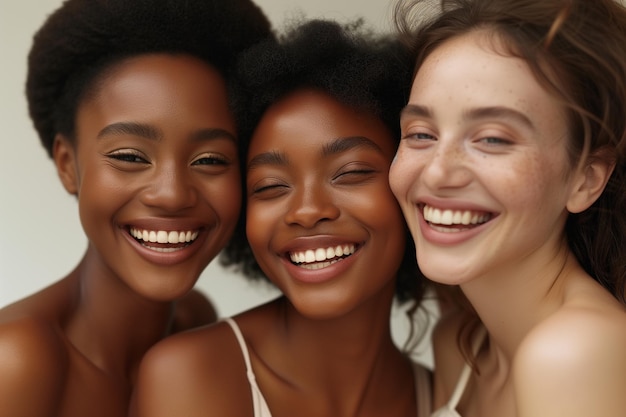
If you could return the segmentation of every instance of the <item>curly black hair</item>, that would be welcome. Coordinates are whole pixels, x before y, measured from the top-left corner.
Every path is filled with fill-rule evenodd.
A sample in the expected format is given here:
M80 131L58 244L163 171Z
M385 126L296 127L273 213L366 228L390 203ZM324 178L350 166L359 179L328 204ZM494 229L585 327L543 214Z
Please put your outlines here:
M218 70L228 80L233 72L240 52L263 39L273 36L270 22L260 8L249 0L67 0L50 15L35 35L28 59L26 91L30 116L46 152L51 156L55 135L60 132L70 139L74 137L75 114L81 100L89 94L100 79L117 63L128 57L149 53L184 53L200 58Z
M234 107L240 130L242 161L246 160L247 146L256 126L267 109L274 103L291 92L303 88L310 88L325 92L338 101L346 105L378 116L392 132L398 143L400 139L399 113L407 101L411 79L412 61L406 49L394 38L382 35L366 29L362 20L343 25L322 19L298 23L277 39L261 42L241 55L238 72L240 90L235 93ZM229 245L222 251L219 260L223 266L232 267L252 279L267 279L253 256L245 235L245 210L243 210L237 230ZM407 230L407 244L404 258L398 274L396 293L399 302L413 300L418 304L424 294L426 282L417 267L414 244Z

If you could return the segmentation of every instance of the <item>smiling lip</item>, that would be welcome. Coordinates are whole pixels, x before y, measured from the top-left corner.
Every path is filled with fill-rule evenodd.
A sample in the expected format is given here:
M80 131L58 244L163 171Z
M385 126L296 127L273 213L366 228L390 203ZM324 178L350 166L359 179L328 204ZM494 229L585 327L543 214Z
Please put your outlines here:
M439 209L425 204L422 209L424 220L434 227L443 226L454 226L450 229L453 231L461 229L461 230L473 227L488 222L492 217L491 213L482 211L466 210Z
M294 264L306 269L319 269L327 267L336 262L340 261L346 257L352 255L355 251L357 247L353 244L344 244L334 246L322 247L315 249L310 249L299 251L294 251L289 253L289 257Z
M353 243L340 243L326 244L322 243L314 244L312 242L310 248L295 249L287 251L282 258L289 273L296 280L305 283L319 283L328 281L337 277L352 265L355 257L360 249L360 245Z
M422 222L422 233L426 239L434 243L445 244L452 244L459 243L472 237L482 230L482 226L486 224L495 217L493 213L485 211L468 209L446 209L438 208L427 204L423 204L418 206L422 214L421 218Z
M126 228L126 233L124 234L142 257L151 263L166 266L172 265L183 262L191 257L202 247L202 243L206 238L206 234L201 233L201 229L182 229L178 230L156 229L151 229L131 226Z
M160 252L173 252L181 249L191 244L197 238L199 233L198 230L177 231L153 230L142 229L134 227L130 227L129 232L138 242L148 249Z

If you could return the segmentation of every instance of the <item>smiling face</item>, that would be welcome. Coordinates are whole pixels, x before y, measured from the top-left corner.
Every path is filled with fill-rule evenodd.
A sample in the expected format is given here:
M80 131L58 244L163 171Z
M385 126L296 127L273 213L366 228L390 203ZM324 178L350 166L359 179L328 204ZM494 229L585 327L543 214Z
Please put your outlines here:
M252 138L248 156L247 191L247 236L259 265L302 314L312 317L335 317L353 310L378 294L387 305L393 297L396 273L404 253L405 228L401 213L388 184L388 170L395 151L395 144L390 132L379 119L344 106L325 94L308 90L299 90L280 100L265 113Z
M171 300L185 294L195 283L201 272L223 247L232 233L240 208L241 196L235 126L229 110L224 81L217 71L201 61L188 56L156 54L128 59L117 65L102 79L95 92L87 96L78 109L76 120L76 147L72 147L65 139L57 140L55 158L66 189L77 194L81 221L90 243L89 253L97 269L116 276L141 295L155 300Z
M502 44L487 32L474 32L445 42L428 56L416 75L408 104L401 117L402 141L390 173L391 186L402 207L416 244L419 266L427 277L442 283L460 283L489 274L496 276L522 265L541 265L553 258L561 242L568 201L579 174L569 163L566 148L569 134L565 110L537 81L523 60L500 53Z

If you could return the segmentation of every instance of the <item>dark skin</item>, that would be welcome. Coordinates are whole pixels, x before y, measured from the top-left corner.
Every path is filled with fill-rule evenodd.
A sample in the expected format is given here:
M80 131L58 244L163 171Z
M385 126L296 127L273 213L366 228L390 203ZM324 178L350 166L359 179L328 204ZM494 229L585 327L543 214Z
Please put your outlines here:
M234 124L229 111L224 80L211 66L191 56L157 54L134 57L120 63L103 79L99 89L79 106L76 121L76 145L59 135L55 144L54 159L62 182L68 192L77 196L81 221L88 239L88 247L78 266L67 276L39 292L0 310L0 404L0 416L111 417L126 416L139 362L148 348L169 334L215 320L215 312L207 298L192 289L201 272L225 245L235 227L240 203L238 163ZM161 236L156 242L150 241L151 232Z
M266 112L253 136L248 156L247 186L248 190L247 235L257 260L268 276L284 295L275 300L234 317L242 333L249 351L256 380L273 416L413 416L417 414L413 367L409 359L395 346L390 333L390 312L394 295L396 274L404 252L405 224L387 181L387 174L395 149L395 142L388 128L377 118L344 105L322 92L303 89L294 92L281 99ZM131 413L134 417L193 416L254 416L251 391L242 354L233 332L225 322L173 336L152 348L142 363ZM314 248L348 246L341 261L314 261L298 266L289 259Z

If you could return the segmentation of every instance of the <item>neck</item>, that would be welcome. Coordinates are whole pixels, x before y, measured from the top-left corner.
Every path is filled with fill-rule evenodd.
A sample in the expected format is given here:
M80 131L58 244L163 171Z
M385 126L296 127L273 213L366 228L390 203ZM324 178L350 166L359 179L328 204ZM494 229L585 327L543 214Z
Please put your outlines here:
M276 337L285 359L281 373L293 384L307 386L301 388L313 393L327 404L341 404L344 410L333 410L334 415L356 415L358 410L375 403L393 400L390 396L397 395L412 387L412 373L407 359L393 343L390 326L390 315L393 298L393 285L390 290L376 296L354 310L342 316L328 319L311 319L303 316L285 299L277 310L278 324Z
M565 244L551 256L540 259L528 258L513 267L508 267L504 270L499 270L461 285L463 291L487 329L490 339L490 345L497 355L510 363L523 339L536 325L559 308L563 303L566 282L573 268L580 268Z
M124 379L131 380L141 358L147 349L167 334L172 317L173 303L154 302L140 296L122 282L104 265L92 256L89 251L78 266L69 277L74 281L76 290L73 311L66 323L66 332L70 341L87 359L104 372Z

